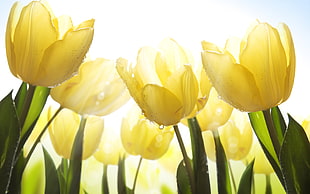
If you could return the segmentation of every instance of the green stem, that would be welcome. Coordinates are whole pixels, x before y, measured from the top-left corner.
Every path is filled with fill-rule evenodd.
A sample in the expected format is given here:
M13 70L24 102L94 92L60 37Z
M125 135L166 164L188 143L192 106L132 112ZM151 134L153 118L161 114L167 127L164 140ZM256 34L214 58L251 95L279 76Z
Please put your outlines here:
M275 151L277 155L278 156L279 156L280 150L280 143L278 139L276 131L271 115L270 109L266 109L268 110L264 110L263 112L266 123L269 133L270 137L274 147Z
M230 173L233 186L234 192L235 194L237 192L236 188L236 184L235 179L233 173L233 172L230 161L228 159L228 166Z
M138 176L142 161L142 159L144 158L140 157L138 165L135 176L133 185L132 190L132 194L134 194L137 181Z
M108 165L102 165L104 166L103 169L102 184L102 194L109 194L109 190L108 183L107 173Z
M40 141L43 135L48 128L51 123L62 109L64 108L60 107L59 108L51 118L46 124L45 126L39 135L36 139L36 140L32 146L28 154L27 155L27 156L24 163L24 167L26 166L29 160L37 145Z
M269 174L264 176L266 176L266 185L265 194L272 194L272 190L271 186L270 175Z
M68 180L68 194L78 194L80 189L81 170L82 164L83 144L84 134L84 130L86 125L87 117L83 115L81 118L80 125L74 141L72 150L70 158L70 162Z
M20 117L20 125L22 129L23 127L23 126L27 117L28 112L32 101L36 86L30 85L29 83L29 86L26 97Z
M191 186L192 193L196 193L195 182L192 166L189 157L188 158L187 154L181 135L179 129L177 125L174 125L174 130L180 147L182 155L183 155L183 162L184 160L186 170L189 177L190 186Z

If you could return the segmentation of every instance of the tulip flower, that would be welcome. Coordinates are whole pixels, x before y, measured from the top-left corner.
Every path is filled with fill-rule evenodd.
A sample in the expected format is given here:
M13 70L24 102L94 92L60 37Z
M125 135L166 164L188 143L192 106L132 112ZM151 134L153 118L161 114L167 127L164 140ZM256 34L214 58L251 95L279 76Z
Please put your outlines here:
M74 112L68 109L63 109L56 117L50 125L48 129L52 144L56 152L61 156L68 159L70 158L71 152L76 134L78 130L80 123L80 116ZM104 126L104 122L102 118L94 116L88 116L86 124L84 134L83 153L82 158L86 159L92 155L96 150L99 144L103 130ZM49 119L53 116L53 111L50 107L48 115Z
M153 122L150 121L144 117L140 114L138 109L133 108L129 113L127 117L123 118L121 129L121 139L123 146L128 153L132 155L139 155L143 158L153 160L160 158L167 151L174 134L174 132L171 126L166 127L162 127Z
M235 111L230 121L229 121L222 127L221 128L220 134L221 142L224 148L227 159L236 160L236 161L241 160L245 157L246 157L250 150L251 149L253 137L251 125L246 115L242 115L240 112L238 114L236 109Z
M112 130L105 129L103 133L102 138L99 145L97 150L94 154L94 156L96 159L98 161L106 165L117 165L119 161L120 156L122 156L124 152L121 141L119 135L115 134L112 133Z
M228 104L219 98L217 93L215 89L213 87L210 92L208 100L205 106L196 116L199 123L202 131L211 130L216 130L227 122L231 115L233 108Z
M87 20L76 26L73 26L70 17L65 16L59 17L55 17L48 5L41 1L33 1L21 9L18 2L13 5L8 19L6 33L6 50L8 62L10 70L14 76L32 85L52 87L61 83L75 74L91 44L93 38L94 28L94 20Z
M117 73L115 68L115 64L113 61L101 58L91 61L87 61L82 64L77 75L73 77L56 87L51 89L51 97L63 107L70 109L82 115L86 114L91 115L104 116L116 110L128 101L130 97L122 80Z
M144 115L150 120L155 122L160 125L168 126L177 124L182 119L189 115L194 109L199 101L198 97L199 89L197 79L192 69L193 62L191 56L175 41L171 39L164 39L159 45L158 50L151 47L144 47L140 49L137 58L137 63L135 67L129 66L127 60L120 58L117 62L117 69L119 74L126 84L131 95L140 107Z
M234 41L235 39L228 40L226 44L226 48L222 50L210 43L203 41L202 44L203 49L202 56L204 67L213 85L223 100L240 110L250 112L265 110L278 105L287 100L290 95L294 81L295 67L295 55L294 46L290 30L286 24L281 23L277 29L266 23L258 23L252 27L242 41Z
M226 159L237 160L235 161L241 160L246 157L250 150L252 145L252 129L250 124L247 119L246 115L243 114L237 110L234 110L230 118L226 120L226 123L218 128L218 133L226 155ZM202 133L203 138L206 152L209 159L215 161L216 157L215 154L215 150L214 135L211 130L207 130Z

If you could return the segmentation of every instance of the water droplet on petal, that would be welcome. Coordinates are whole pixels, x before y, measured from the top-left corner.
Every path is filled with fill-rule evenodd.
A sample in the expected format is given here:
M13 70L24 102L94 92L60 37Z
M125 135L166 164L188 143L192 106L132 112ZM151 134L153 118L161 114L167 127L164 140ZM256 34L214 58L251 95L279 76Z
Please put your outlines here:
M105 93L104 92L100 92L97 96L97 100L99 100L99 101L104 99L105 95Z
M159 129L161 130L164 129L165 126L163 125L159 125Z
M223 111L222 108L217 108L215 113L218 117L219 116L221 115Z

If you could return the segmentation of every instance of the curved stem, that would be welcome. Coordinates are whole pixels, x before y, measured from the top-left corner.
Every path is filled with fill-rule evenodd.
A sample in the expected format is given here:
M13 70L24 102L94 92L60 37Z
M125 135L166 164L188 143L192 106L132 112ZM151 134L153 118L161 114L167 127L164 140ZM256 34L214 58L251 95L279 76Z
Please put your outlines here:
M196 193L195 189L195 183L193 171L191 163L186 151L181 135L179 129L177 125L174 125L174 130L177 137L178 142L183 156L183 162L184 160L186 170L189 177L190 184L192 192L192 193Z
M137 180L138 176L142 161L142 159L144 158L140 157L138 165L135 176L132 190L132 194L134 194Z
M36 139L36 140L32 146L28 154L27 155L27 156L24 163L24 167L26 166L30 158L36 147L36 146L40 141L43 135L48 128L51 123L62 109L64 108L60 107L58 109L48 122L47 122L45 126L39 135Z
M270 109L266 109L268 110L264 110L263 113L266 123L269 133L272 143L274 147L275 151L279 157L280 149L280 143L277 136L275 127L273 122L272 119L270 111Z

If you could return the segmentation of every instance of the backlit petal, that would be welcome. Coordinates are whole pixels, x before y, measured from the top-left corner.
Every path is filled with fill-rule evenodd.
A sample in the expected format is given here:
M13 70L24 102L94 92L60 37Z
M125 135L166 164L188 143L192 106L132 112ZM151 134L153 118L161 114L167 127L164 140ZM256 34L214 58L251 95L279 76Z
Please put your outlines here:
M19 21L17 24L14 36L14 47L16 58L16 66L17 76L22 78L24 81L35 85L36 78L41 74L39 67L45 50L48 47L54 42L55 42L57 37L57 33L55 28L51 20L51 16L49 12L41 2L37 1L32 1L28 6L24 7L21 13ZM60 72L58 67L58 72Z
M143 98L143 100L145 104L143 111L146 117L152 121L154 121L160 125L165 125L165 126L177 124L183 116L184 114L184 110L182 102L178 99L175 95L165 88L155 85L149 84L144 87L142 92Z
M80 30L67 33L64 39L57 41L53 44L46 50L40 66L40 73L37 80L43 86L54 86L64 81L69 78L75 73L76 73L85 55L89 48L92 41L94 30L93 32L93 28L85 28ZM46 75L52 75L48 80L46 77Z
M294 45L292 36L290 31L287 25L283 23L281 23L278 28L278 30L281 40L282 44L286 54L287 64L287 68L285 82L285 91L283 99L283 101L287 100L290 95L293 85L294 82L295 72L296 59Z
M262 105L266 107L271 107L276 105L281 101L284 89L285 78L286 74L286 56L283 48L281 42L280 37L277 30L272 27L268 24L259 24L250 32L247 41L246 47L243 51L240 56L240 64L243 65L246 69L252 73L254 77L261 96L264 100Z
M192 70L191 66L188 65L182 66L173 74L171 76L166 83L165 87L177 96L178 96L184 108L184 116L186 116L190 114L195 106L197 101L199 88L198 90L198 83L196 78Z
M202 58L205 69L213 85L216 89L221 98L233 106L241 110L246 111L256 111L260 110L262 102L256 85L252 74L246 69L243 66L233 63L233 59L231 55L205 51L202 54Z

